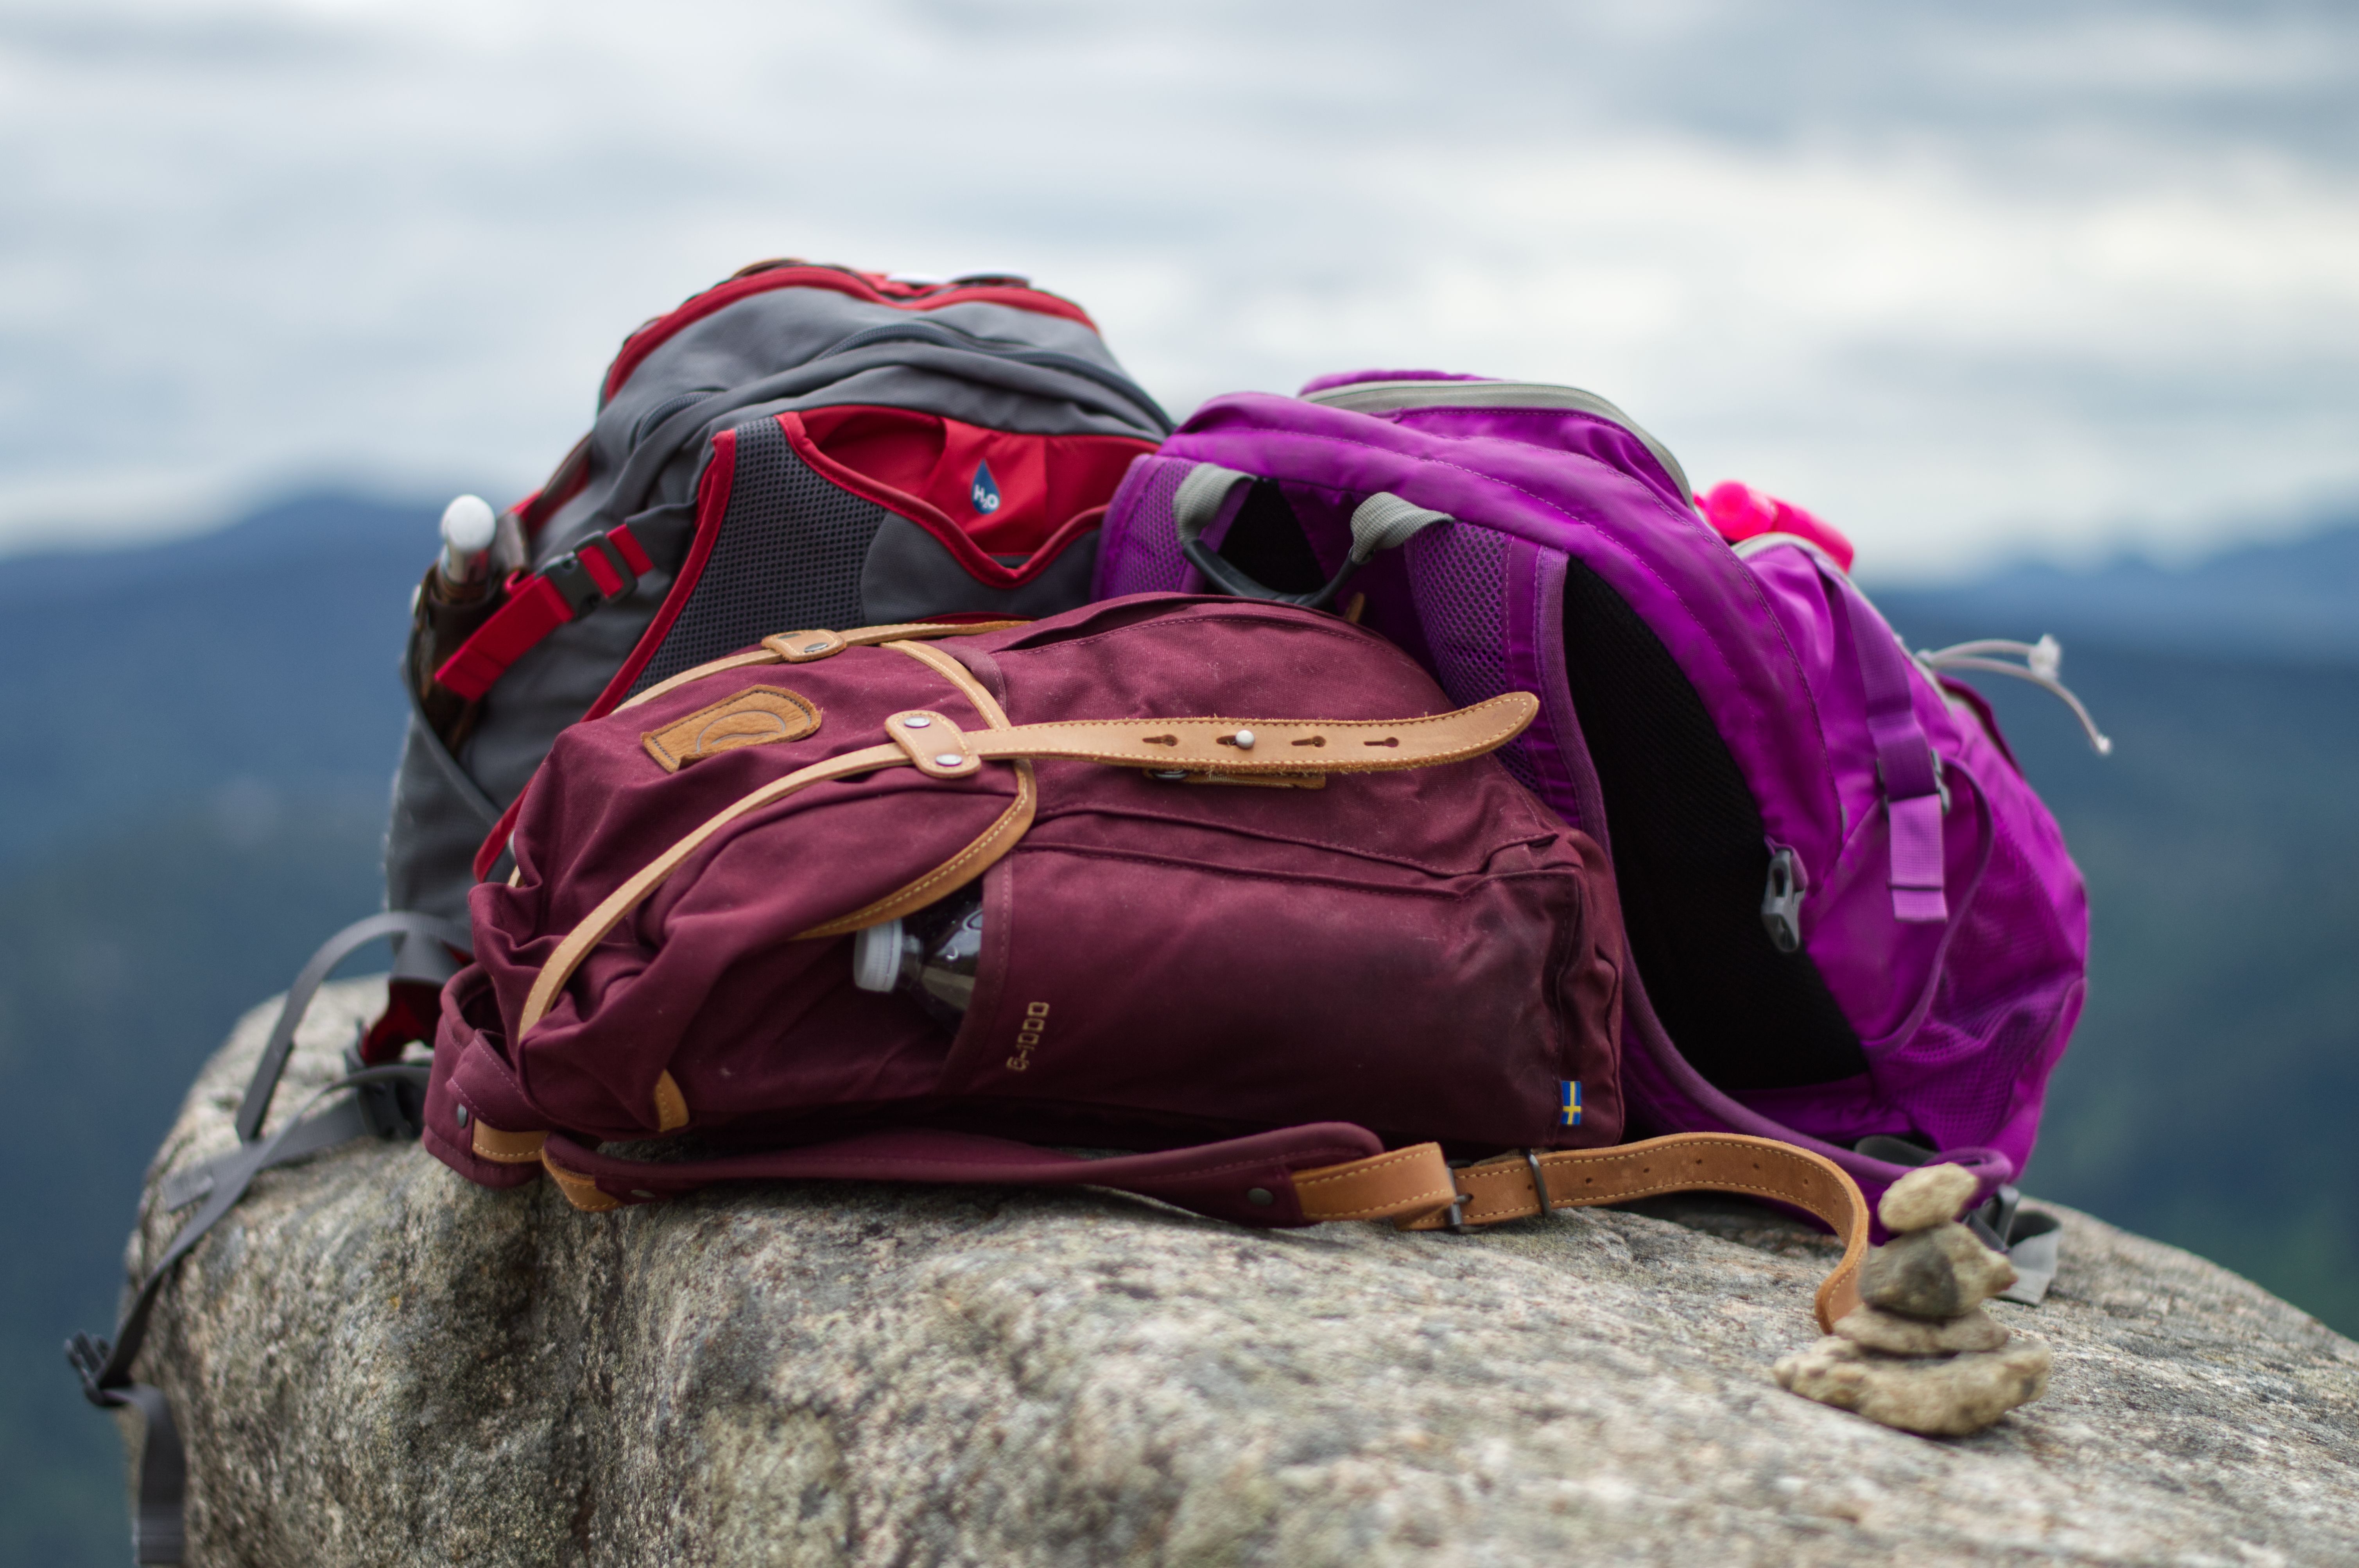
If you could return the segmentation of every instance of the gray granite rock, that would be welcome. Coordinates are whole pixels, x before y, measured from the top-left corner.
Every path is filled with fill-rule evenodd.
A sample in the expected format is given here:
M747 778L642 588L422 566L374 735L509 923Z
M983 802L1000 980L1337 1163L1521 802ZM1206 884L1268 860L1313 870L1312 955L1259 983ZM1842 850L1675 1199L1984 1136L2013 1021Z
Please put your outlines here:
M1978 1187L1973 1172L1953 1163L1940 1163L1913 1170L1888 1187L1878 1202L1877 1216L1887 1230L1897 1234L1930 1228L1957 1218Z
M1864 1301L1889 1311L1923 1319L1946 1320L1964 1314L2014 1283L2017 1275L2007 1257L1989 1248L1962 1225L1946 1221L1929 1228L1903 1234L1869 1251L1860 1270L1859 1291Z
M1834 1334L1867 1349L1897 1356L1923 1356L1995 1350L2006 1343L2010 1333L1980 1307L1951 1320L1934 1321L1908 1317L1871 1305L1862 1305L1834 1324Z
M2359 1560L2359 1346L2213 1265L2064 1210L2063 1268L2044 1307L1989 1310L2055 1346L2050 1393L1970 1439L1919 1439L1779 1390L1770 1364L1816 1339L1809 1302L1834 1249L1789 1220L1729 1199L1679 1199L1513 1223L1463 1237L1353 1225L1259 1234L1114 1195L784 1183L591 1217L543 1185L504 1195L471 1187L415 1148L372 1144L271 1174L194 1254L160 1305L143 1370L173 1396L192 1449L191 1563L199 1568L758 1564L1320 1565L1714 1564L2330 1564ZM201 1076L152 1176L227 1148L232 1108L267 1020L255 1014ZM294 1064L298 1081L321 1082L374 988L332 987ZM152 1184L128 1265L156 1254L170 1230Z
M2052 1366L2051 1347L2038 1339L2016 1338L2006 1349L1935 1357L1898 1358L1877 1355L1847 1337L1829 1336L1814 1346L1776 1361L1772 1373L1780 1386L1819 1402L1853 1411L1883 1425L1924 1435L1959 1437L1979 1433L2045 1392Z

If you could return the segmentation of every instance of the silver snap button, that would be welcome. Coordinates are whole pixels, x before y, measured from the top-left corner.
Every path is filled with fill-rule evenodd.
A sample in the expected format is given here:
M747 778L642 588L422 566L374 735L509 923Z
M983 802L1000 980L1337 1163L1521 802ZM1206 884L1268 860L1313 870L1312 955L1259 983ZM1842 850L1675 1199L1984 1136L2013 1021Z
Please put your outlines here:
M455 1119L458 1125L463 1128L468 1125L470 1114L466 1105L461 1104L454 1108Z
M930 719L922 714L907 717L903 721L905 727L910 729L922 729L929 727Z
M945 752L937 755L934 760L938 766L951 768L958 766L966 760L961 754Z
M1234 744L1241 750L1250 750L1256 743L1254 732L1247 729L1240 729L1234 736Z
M830 644L824 642L806 644L801 650L808 654L816 654L825 652Z
M1246 1195L1250 1203L1256 1206L1267 1207L1273 1205L1275 1201L1274 1195L1266 1188L1256 1187L1249 1190Z

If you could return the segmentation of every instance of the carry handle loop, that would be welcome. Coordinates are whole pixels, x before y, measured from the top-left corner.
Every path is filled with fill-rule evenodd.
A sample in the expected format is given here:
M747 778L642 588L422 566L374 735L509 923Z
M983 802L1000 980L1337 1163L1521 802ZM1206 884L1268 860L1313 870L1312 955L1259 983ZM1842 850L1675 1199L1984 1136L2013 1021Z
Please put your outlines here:
M1818 1289L1813 1308L1823 1331L1859 1304L1855 1277L1869 1238L1869 1211L1858 1185L1839 1165L1815 1152L1771 1139L1728 1133L1681 1133L1604 1149L1515 1152L1454 1170L1445 1164L1440 1144L1422 1144L1295 1175L1305 1219L1392 1218L1402 1230L1455 1229L1538 1216L1557 1208L1591 1206L1683 1191L1720 1191L1790 1205L1825 1222L1844 1243L1844 1254Z
M1218 589L1234 597L1324 610L1331 605L1354 573L1379 551L1399 547L1430 525L1454 521L1451 514L1419 507L1390 492L1374 492L1354 511L1351 522L1353 542L1343 564L1323 586L1306 593L1281 593L1264 585L1203 544L1202 534L1241 503L1255 476L1210 463L1199 463L1182 481L1173 500L1174 526L1185 558Z

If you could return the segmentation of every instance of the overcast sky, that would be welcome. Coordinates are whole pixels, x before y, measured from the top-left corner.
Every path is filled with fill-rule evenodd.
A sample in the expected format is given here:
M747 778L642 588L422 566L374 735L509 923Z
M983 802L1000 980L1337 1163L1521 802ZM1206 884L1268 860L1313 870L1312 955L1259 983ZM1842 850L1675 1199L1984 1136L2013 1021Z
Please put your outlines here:
M0 548L188 526L323 481L432 494L463 483L506 500L534 484L588 420L598 374L627 329L753 258L786 254L910 272L1017 269L1089 306L1124 361L1179 415L1223 389L1282 389L1335 368L1429 365L1571 384L1609 395L1670 445L1700 482L1739 476L1821 511L1886 575L1952 571L2026 550L2063 555L2146 539L2176 550L2285 527L2359 496L2359 6L1663 0L1614 4L871 0L832 5L712 0L186 0L0 1Z

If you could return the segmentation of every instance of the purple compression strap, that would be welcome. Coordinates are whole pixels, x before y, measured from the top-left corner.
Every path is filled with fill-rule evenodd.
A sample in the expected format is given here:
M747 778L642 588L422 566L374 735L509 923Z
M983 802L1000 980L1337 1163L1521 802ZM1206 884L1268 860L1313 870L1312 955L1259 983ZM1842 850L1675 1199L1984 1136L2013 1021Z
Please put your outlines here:
M1365 1129L1343 1122L1308 1124L1204 1145L1091 1160L1011 1141L964 1133L912 1130L879 1132L822 1144L699 1161L658 1163L615 1159L553 1132L544 1144L548 1159L566 1172L592 1178L610 1195L628 1201L673 1197L715 1181L750 1179L832 1179L900 1180L1009 1185L1097 1185L1139 1194L1218 1218L1263 1227L1307 1224L1292 1185L1292 1172L1383 1153L1383 1142Z
M1878 758L1879 785L1886 806L1889 827L1890 886L1895 918L1907 924L1946 921L1941 803L1933 750L1914 711L1910 660L1898 643L1875 619L1851 613L1855 591L1846 579L1811 551L1811 557L1833 591L1831 600L1849 632L1864 691L1867 724Z

